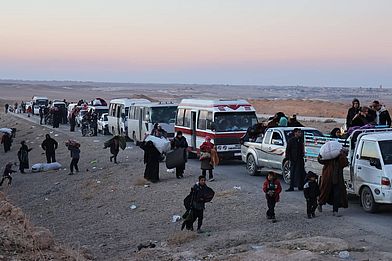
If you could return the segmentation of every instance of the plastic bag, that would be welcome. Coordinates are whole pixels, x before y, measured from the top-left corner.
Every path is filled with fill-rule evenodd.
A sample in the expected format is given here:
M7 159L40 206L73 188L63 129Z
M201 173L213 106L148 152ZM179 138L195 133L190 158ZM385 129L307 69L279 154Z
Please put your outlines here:
M327 142L321 146L320 151L320 155L322 160L330 160L338 157L343 147L342 144L337 141L329 141Z

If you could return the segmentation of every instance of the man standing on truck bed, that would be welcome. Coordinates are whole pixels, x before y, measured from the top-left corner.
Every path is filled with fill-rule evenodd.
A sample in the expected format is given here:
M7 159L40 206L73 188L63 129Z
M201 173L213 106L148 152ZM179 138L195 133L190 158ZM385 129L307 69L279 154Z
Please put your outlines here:
M294 187L298 187L298 190L303 190L305 174L304 159L304 152L305 154L304 143L302 137L302 131L298 128L293 129L294 137L290 138L287 145L286 152L286 156L290 163L290 187L285 191L294 191Z

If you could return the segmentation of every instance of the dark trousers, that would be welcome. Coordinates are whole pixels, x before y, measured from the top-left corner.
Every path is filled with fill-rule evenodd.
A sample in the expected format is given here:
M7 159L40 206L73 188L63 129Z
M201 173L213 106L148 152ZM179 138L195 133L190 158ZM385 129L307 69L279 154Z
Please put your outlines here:
M340 207L340 188L339 184L334 184L332 185L333 201L333 212L338 212L338 208Z
M111 163L114 158L114 163L117 163L117 157L118 153L115 154L113 154L110 158Z
M274 210L276 203L275 197L273 196L266 195L268 209L266 213L267 217L275 217L275 214Z
M176 168L176 177L182 177L185 169L185 164L182 165L177 167Z
M5 175L7 176L3 176L1 181L0 184L1 187L5 179L8 179L9 180L8 185L11 185L12 179L13 178L9 175Z
M193 216L192 220L191 225L192 223L192 227L193 229L193 224L196 220L197 218L198 222L197 229L200 229L202 225L204 209L199 210L195 209L192 209L193 213L192 218Z
M314 214L316 209L317 209L318 204L317 202L317 198L310 198L306 200L307 206L307 214L308 216Z
M49 163L56 162L55 153L56 152L46 152L47 163Z
M209 174L209 179L213 179L213 170L211 169L208 170ZM206 174L207 170L203 169L202 170L202 176L205 177L206 177Z
M43 115L40 115L40 125L44 124L43 123Z
M303 190L303 186L304 180L303 182L302 178L298 178L299 175L301 175L301 173L298 173L299 169L300 168L296 165L301 163L296 163L291 161L290 164L290 189L294 189L295 186L296 188L296 181L298 181L299 182L298 187L299 190Z
M70 122L70 132L74 132L75 130L75 128L76 124L72 122L71 124Z
M70 172L73 173L73 172L74 167L76 171L79 172L78 164L79 160L79 158L72 158L70 166Z

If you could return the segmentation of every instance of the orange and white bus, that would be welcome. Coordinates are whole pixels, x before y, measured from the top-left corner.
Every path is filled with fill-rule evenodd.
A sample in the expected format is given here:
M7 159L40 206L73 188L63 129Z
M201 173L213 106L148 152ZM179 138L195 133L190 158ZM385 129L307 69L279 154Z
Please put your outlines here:
M212 100L190 99L183 99L178 106L175 129L177 131L182 131L193 153L199 153L200 146L204 141L206 136L210 136L215 146L220 157L225 159L241 157L241 151L240 138L246 133L247 129L257 123L257 118L255 109L247 100Z

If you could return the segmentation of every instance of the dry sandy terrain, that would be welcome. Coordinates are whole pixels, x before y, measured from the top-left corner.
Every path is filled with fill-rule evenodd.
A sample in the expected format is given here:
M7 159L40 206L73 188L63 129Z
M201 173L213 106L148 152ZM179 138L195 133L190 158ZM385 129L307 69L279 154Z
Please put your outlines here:
M19 130L10 153L1 152L1 167L8 161L15 161L20 141L24 140L34 149L30 154L30 163L43 162L45 157L39 146L45 134L50 133L60 144L57 154L57 160L65 166L62 170L43 173L14 174L13 186L0 188L14 204L22 208L34 224L48 228L54 235L58 242L68 246L76 251L81 248L86 249L98 260L302 260L336 260L339 252L348 250L353 260L387 260L392 258L390 247L392 240L389 228L392 212L390 208L384 209L382 213L375 215L364 214L358 205L358 198L351 199L349 210L344 210L341 218L333 218L328 208L314 220L306 219L303 195L299 192L283 193L281 202L277 206L278 223L272 224L265 219L266 203L260 188L265 177L251 177L246 173L244 165L238 162L226 162L216 168L216 182L208 183L217 193L212 203L206 206L203 234L180 231L180 222L172 223L172 215L182 215L184 209L181 203L200 173L198 160L189 160L184 179L178 180L161 164L161 183L149 184L142 178L144 169L142 151L130 143L126 150L120 152L118 165L108 162L109 150L102 150L103 142L109 137L81 137L80 132L70 133L65 125L57 129L37 125L37 118L21 119L12 114L5 115L0 113L0 126L15 127ZM69 154L63 142L70 138L75 138L81 142L81 173L73 176L68 175ZM157 247L137 251L137 245L153 240ZM131 209L130 205L137 205L136 209Z

